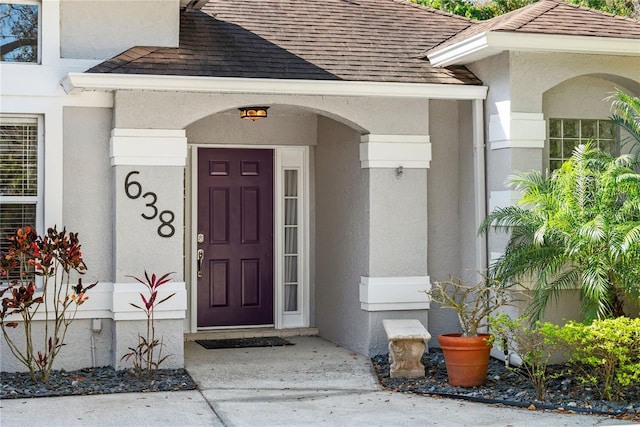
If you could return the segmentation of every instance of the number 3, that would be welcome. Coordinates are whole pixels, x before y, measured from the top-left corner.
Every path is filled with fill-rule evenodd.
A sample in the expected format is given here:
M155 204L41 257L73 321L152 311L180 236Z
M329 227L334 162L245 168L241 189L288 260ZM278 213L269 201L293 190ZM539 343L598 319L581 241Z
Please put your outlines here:
M160 221L161 223L157 230L158 235L165 238L172 237L175 233L175 229L173 222L175 219L175 215L173 211L169 210L165 210L159 213L159 211L156 205L158 197L156 193L152 192L147 192L142 194L143 190L140 182L130 178L141 173L138 171L131 171L126 176L124 184L124 188L126 196L131 199L137 199L141 197L144 199L150 198L151 199L145 206L152 209L152 214L148 215L145 212L140 215L147 220L151 220L159 216Z
M145 215L146 214L141 214L142 217L148 220L151 220L155 218L158 214L158 210L155 204L157 200L157 195L153 192L148 192L142 195L143 199L150 195L153 200L151 202L146 204L146 206L152 208L153 210L153 214L149 216Z

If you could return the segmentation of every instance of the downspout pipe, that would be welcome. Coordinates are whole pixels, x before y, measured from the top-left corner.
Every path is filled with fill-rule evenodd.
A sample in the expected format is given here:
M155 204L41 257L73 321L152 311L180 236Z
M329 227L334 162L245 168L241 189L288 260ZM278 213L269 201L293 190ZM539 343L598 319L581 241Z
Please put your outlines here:
M476 232L475 247L475 269L479 272L485 273L487 268L487 233L477 234L477 231L487 215L486 207L485 149L484 126L484 108L482 99L476 99L472 101L472 108L474 160L474 199L475 203L474 216L474 223Z

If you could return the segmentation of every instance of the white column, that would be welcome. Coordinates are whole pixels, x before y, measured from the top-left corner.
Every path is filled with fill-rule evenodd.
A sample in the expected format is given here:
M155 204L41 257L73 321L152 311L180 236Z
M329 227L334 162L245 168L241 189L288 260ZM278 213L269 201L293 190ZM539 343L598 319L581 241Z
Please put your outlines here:
M158 300L172 294L176 294L157 308L155 315L157 335L163 337L163 353L172 355L162 367L182 367L184 351L183 345L184 321L187 305L186 285L183 277L184 263L184 170L187 152L187 140L184 130L162 129L127 129L117 128L112 130L110 152L113 173L114 223L114 243L113 264L114 276L112 308L114 323L114 365L118 368L125 367L120 359L135 343L135 337L144 330L145 323L143 312L132 307L130 303L141 304L139 293L148 294L130 275L144 279L144 273L160 275L173 271L172 280L159 289Z
M369 236L369 276L362 277L359 285L361 309L368 312L387 311L426 310L429 306L426 295L422 292L430 287L430 279L427 273L426 249L427 245L427 187L426 172L431 160L431 144L429 135L404 135L370 134L361 136L360 153L361 168L368 170L369 176L370 229Z

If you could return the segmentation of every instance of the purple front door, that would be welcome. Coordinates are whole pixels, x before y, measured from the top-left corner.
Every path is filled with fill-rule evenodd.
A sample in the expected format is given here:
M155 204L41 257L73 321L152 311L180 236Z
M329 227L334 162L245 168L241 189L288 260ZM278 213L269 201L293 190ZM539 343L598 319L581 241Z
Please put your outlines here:
M248 149L198 148L198 262L197 323L199 327L273 324L273 150Z

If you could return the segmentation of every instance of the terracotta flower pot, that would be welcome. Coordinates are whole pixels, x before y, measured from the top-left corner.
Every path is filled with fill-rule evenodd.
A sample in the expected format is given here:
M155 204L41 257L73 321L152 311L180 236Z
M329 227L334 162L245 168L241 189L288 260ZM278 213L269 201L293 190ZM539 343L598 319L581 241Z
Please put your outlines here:
M443 352L450 385L454 386L471 387L485 384L486 380L491 347L486 341L490 339L490 334L481 334L475 337L462 337L461 334L443 334L438 337L438 341Z

